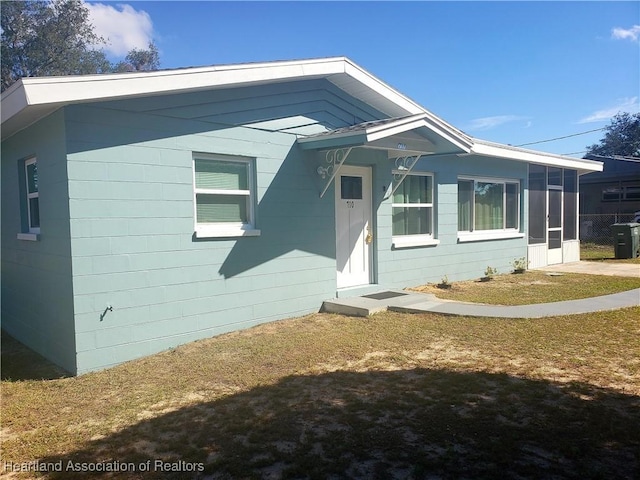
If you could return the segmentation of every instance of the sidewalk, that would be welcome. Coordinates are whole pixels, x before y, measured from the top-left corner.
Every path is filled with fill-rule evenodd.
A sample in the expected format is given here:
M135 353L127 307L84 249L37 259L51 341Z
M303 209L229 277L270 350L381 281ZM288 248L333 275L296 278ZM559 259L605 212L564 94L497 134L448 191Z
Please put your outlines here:
M537 318L596 312L636 306L640 306L640 288L629 291L608 295L583 299L540 304L516 306L502 306L478 304L432 299L409 305L399 306L389 305L388 309L393 311L417 313L422 312L431 312L452 315L478 317L523 318Z
M370 295L356 297L338 298L323 303L322 311L359 316L365 316L385 310L414 313L429 312L451 315L478 317L520 318L537 318L604 311L630 307L640 306L640 289L608 295L583 299L540 304L513 306L503 306L461 302L439 299L435 295L401 290L389 290ZM640 265L636 263L616 263L593 261L581 261L572 263L554 265L536 269L541 271L563 273L574 273L634 277L640 277Z
M383 292L380 296L389 298L376 299L369 297L353 297L334 299L323 303L322 311L359 316L365 316L385 310L413 313L421 313L430 312L451 315L478 317L518 318L537 318L604 311L636 306L640 306L640 289L613 294L583 299L540 304L516 306L504 306L459 302L439 299L434 295L415 292L401 291L391 291Z
M640 264L636 263L616 263L597 261L580 261L576 262L554 265L535 269L541 271L565 273L576 273L615 276L635 277L640 278Z

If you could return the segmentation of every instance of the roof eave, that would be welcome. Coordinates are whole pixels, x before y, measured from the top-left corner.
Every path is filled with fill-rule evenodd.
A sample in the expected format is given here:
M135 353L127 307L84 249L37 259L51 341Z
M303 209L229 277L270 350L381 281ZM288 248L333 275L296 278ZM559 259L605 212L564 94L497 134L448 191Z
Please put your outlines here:
M470 152L482 156L502 158L530 163L535 163L549 166L576 169L580 175L592 172L598 172L603 170L603 163L596 161L564 156L507 146L476 140Z
M365 101L371 100L373 107L390 116L424 115L433 131L467 152L471 144L469 137L445 122L345 57L331 57L318 59L228 65L147 72L55 77L35 77L23 79L15 89L2 93L2 114L3 138L10 135L36 121L32 112L24 115L30 122L19 122L24 113L34 107L48 105L58 108L69 104L94 102L219 88L248 86L263 83L318 78L325 78L355 97ZM21 99L6 109L5 104L17 91L21 89ZM15 118L8 129L7 121Z
M3 124L29 106L29 101L23 80L19 80L9 87L2 95L0 114L1 122Z

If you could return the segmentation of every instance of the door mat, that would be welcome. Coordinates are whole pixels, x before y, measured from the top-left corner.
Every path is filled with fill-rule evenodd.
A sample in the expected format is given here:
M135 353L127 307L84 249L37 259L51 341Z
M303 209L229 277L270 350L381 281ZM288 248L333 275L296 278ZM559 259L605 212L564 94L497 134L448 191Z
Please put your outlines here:
M394 292L388 291L384 291L386 292L381 292L373 294L368 295L364 295L361 297L366 298L378 300L383 300L407 295L406 293Z

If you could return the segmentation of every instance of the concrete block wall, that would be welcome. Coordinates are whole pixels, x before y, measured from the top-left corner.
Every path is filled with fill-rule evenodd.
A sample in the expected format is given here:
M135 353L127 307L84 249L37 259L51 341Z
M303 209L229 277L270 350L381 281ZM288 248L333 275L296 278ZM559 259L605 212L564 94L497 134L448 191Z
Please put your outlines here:
M198 339L276 319L297 316L318 310L323 300L335 297L335 223L333 198L328 194L320 200L312 156L295 147L296 133L324 130L374 118L379 114L347 97L325 81L300 85L277 85L256 89L241 89L68 107L66 111L71 242L78 373L99 369ZM262 231L259 237L194 239L193 152L243 156L255 159L257 194L256 227Z
M2 251L1 260L2 314L1 325L3 330L42 355L72 373L76 370L71 252L69 230L69 197L66 180L67 176L64 112L59 110L36 124L18 133L2 143L1 185L2 193L1 237ZM37 241L19 240L16 234L28 231L25 187L24 160L33 156L37 157L40 221L40 234Z

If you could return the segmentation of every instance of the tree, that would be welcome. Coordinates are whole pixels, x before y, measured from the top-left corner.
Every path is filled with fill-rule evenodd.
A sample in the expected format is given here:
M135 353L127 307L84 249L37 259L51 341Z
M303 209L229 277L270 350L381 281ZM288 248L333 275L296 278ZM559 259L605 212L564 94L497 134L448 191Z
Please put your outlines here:
M4 2L0 11L1 23L1 90L3 91L22 77L102 73L122 71L121 65L128 65L124 71L157 69L159 65L159 58L157 49L153 43L149 45L149 50L130 50L125 62L111 64L103 51L97 48L105 44L105 40L96 35L90 22L88 9L82 0L30 0Z
M150 71L158 69L160 63L158 50L154 43L150 43L147 50L132 49L127 55L124 62L120 62L114 66L114 70L118 72L143 71Z
M632 114L626 113L620 113L613 117L610 124L605 128L606 132L604 136L599 143L587 147L587 155L612 156L619 156L640 157L640 113Z

